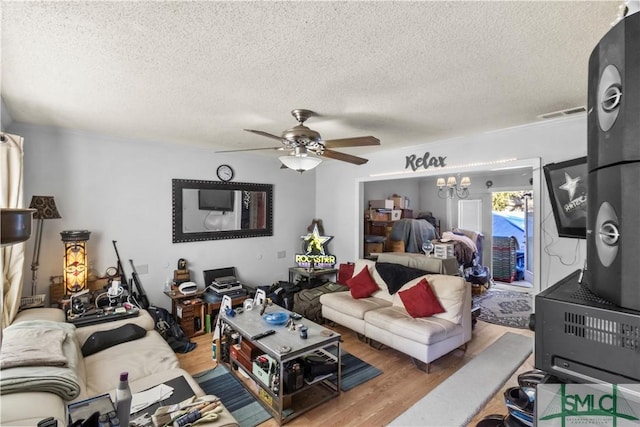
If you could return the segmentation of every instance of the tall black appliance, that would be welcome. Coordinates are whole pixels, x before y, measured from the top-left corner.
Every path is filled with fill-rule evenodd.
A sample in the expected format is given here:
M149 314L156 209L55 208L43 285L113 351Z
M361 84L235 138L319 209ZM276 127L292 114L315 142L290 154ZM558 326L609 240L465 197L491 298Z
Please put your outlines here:
M640 11L624 18L605 35L593 51L589 61L588 116L587 261L586 271L576 271L536 296L535 331L535 366L564 380L580 382L600 382L619 383L640 382L640 257L640 183Z
M588 166L587 269L584 282L593 293L621 307L640 310L640 48L640 13L633 13L616 24L601 40L591 54L589 61L588 102Z

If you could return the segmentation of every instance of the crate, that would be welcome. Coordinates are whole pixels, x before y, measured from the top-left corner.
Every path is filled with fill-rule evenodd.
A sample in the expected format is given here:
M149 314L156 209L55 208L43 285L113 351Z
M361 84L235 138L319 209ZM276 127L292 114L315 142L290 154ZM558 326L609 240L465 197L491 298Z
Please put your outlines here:
M498 281L510 283L515 280L517 259L516 253L518 244L515 237L498 237L494 236L493 239L492 251L493 279Z
M434 257L440 259L455 258L454 244L450 243L438 243L434 245Z

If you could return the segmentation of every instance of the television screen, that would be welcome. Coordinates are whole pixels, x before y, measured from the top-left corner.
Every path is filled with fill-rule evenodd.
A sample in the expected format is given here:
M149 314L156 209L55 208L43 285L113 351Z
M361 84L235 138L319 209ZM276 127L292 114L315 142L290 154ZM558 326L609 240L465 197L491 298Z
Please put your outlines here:
M229 190L207 189L199 190L199 210L208 210L215 211L230 212L234 210L234 190Z
M587 202L587 156L558 163L547 164L543 168L550 197L555 221L560 237L581 238L586 238Z

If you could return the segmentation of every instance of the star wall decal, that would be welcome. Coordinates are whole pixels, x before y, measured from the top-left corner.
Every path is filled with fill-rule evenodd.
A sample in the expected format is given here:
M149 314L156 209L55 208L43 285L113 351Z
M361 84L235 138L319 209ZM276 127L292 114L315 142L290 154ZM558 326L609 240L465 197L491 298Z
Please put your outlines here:
M306 254L315 254L326 255L325 250L325 246L332 238L332 236L320 236L317 224L313 227L313 232L301 237L305 240L306 244Z
M577 185L578 183L581 179L580 177L572 178L571 177L566 171L565 173L565 183L559 187L559 188L568 192L569 194L569 200L573 200L576 190Z

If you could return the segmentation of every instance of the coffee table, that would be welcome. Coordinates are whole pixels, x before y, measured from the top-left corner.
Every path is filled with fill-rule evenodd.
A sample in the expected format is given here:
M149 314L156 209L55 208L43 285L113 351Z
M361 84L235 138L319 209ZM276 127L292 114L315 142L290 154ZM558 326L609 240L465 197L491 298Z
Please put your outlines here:
M231 372L239 376L236 367L243 370L258 386L254 387L244 381L240 382L255 396L280 424L284 424L311 409L339 395L341 391L341 335L305 318L294 321L296 325L304 325L307 329L307 339L301 338L300 330L290 330L284 325L274 325L266 322L260 312L261 306L257 306L250 310L231 316L226 313L220 312L220 322L239 334L242 340L248 340L275 361L279 377L278 392L274 392L259 373L250 372L230 354ZM305 383L301 388L289 393L284 393L285 364L310 354L324 355L336 363L336 372L324 378ZM265 314L277 312L292 313L276 305L267 306ZM270 329L275 330L274 334L257 339L251 338ZM335 350L335 354L327 350Z

